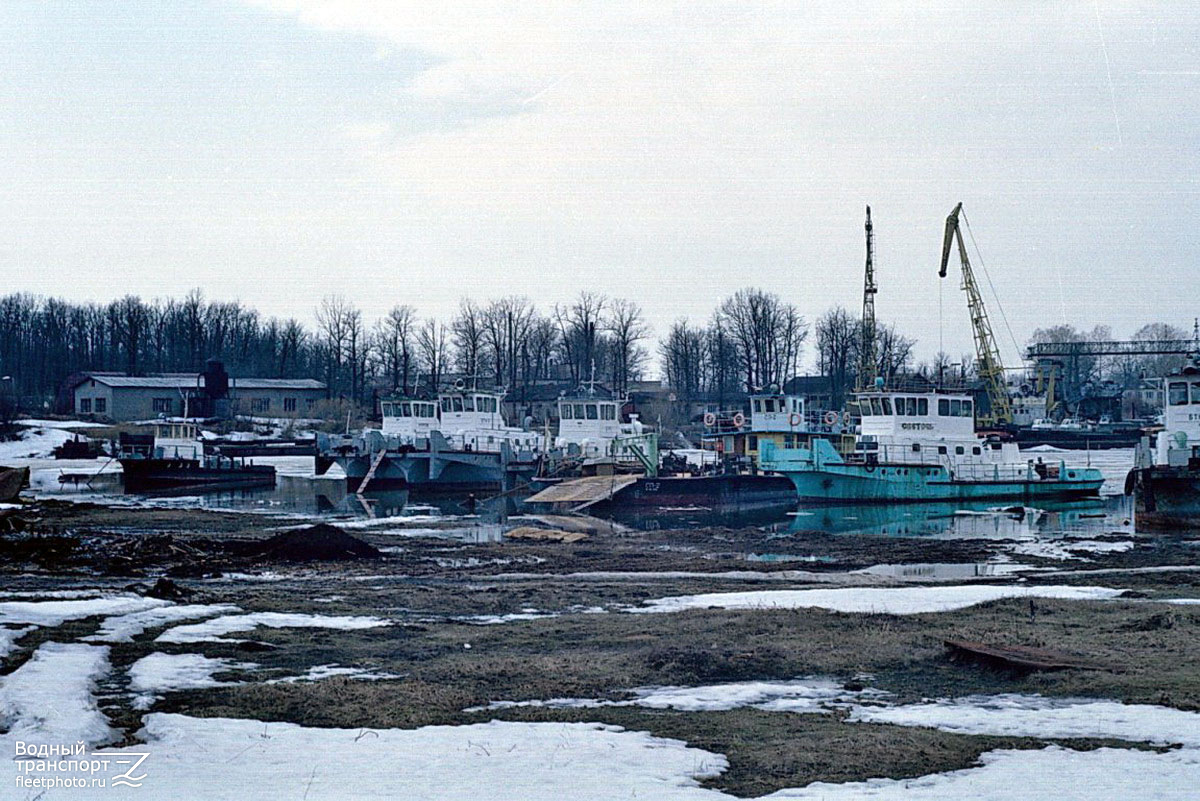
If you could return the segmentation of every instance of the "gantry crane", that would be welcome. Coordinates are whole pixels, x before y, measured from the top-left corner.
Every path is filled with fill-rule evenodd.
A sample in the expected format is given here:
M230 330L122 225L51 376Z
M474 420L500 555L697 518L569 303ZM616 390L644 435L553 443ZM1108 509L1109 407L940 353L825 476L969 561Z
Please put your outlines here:
M991 408L988 413L978 416L977 421L983 427L1012 424L1012 408L1004 377L1004 369L999 351L984 304L982 296L976 283L959 223L959 217L963 206L960 202L947 218L939 276L945 279L952 244L956 240L962 268L962 288L967 295L968 308L972 326L977 360L977 372L986 389Z
M860 342L860 361L858 367L858 389L863 390L870 389L874 386L878 370L876 340L876 324L874 300L877 289L874 276L873 255L873 230L870 209L867 205L865 226L866 244L866 255Z

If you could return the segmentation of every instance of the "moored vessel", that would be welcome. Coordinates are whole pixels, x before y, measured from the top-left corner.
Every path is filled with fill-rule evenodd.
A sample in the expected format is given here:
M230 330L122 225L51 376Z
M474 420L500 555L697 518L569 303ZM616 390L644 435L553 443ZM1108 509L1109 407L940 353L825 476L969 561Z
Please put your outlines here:
M1193 355L1190 363L1178 372L1164 378L1164 397L1163 428L1154 439L1152 448L1148 439L1141 442L1135 453L1135 465L1126 478L1126 492L1134 497L1135 523L1139 530L1200 530L1200 356Z
M807 503L885 502L985 499L1031 499L1096 496L1104 480L1098 469L1022 458L1015 443L980 437L975 433L974 400L970 395L926 390L910 392L880 388L857 395L862 422L853 453L842 455L825 439L815 438L805 448L778 448L772 442L760 446L760 467L790 478L800 501Z

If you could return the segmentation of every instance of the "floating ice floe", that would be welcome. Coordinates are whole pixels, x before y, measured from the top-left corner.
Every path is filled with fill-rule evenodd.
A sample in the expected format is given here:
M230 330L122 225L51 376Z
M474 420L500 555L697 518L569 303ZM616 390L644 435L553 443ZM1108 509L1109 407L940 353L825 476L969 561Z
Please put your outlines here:
M230 633L250 631L260 626L275 628L322 628L348 630L359 630L391 625L391 620L367 616L334 616L294 613L260 612L241 615L226 615L202 622L174 627L160 634L156 642L184 643L199 642L229 642L221 638Z
M101 642L130 642L149 628L155 628L189 619L218 616L224 613L240 611L239 607L231 604L185 605L160 607L108 618L104 620L98 632L81 639L86 641Z
M239 662L222 658L209 658L199 654L170 654L154 652L136 661L129 667L130 689L135 693L134 708L147 710L154 702L158 694L171 691L207 688L238 683L218 681L213 677L217 673L238 670L252 670L258 667L257 663Z
M66 621L101 615L124 615L169 605L169 601L138 596L130 594L73 600L31 601L10 601L0 602L0 623L17 623L57 627Z
M1038 539L1019 542L1008 547L1011 552L1025 556L1033 556L1056 560L1073 560L1090 561L1081 553L1121 553L1133 549L1136 544L1132 541L1108 541L1085 539L1066 539L1052 540Z
M949 611L1004 598L1046 598L1084 600L1110 599L1120 595L1122 590L1099 587L988 585L956 585L889 588L871 587L795 590L770 590L703 594L669 597L647 601L645 606L627 610L636 613L657 613L716 607L724 609L821 608L839 612L892 614L901 615Z

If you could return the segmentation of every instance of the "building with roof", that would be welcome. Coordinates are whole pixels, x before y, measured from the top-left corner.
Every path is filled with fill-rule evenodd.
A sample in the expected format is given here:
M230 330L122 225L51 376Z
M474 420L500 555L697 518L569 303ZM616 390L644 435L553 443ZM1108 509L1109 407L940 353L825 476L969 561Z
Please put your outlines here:
M327 388L323 382L312 379L233 378L228 375L220 361L210 360L203 373L177 373L143 376L132 376L100 372L83 374L76 378L72 390L72 409L79 417L118 422L154 419L164 417L228 417L240 414L267 417L303 417L311 413L314 405L327 397Z

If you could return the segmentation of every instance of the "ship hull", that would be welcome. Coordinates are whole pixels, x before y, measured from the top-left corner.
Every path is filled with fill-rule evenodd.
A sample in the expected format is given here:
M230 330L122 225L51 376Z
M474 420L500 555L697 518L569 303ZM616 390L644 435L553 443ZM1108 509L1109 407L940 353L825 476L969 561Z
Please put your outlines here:
M210 466L201 464L198 460L182 459L121 459L123 487L128 492L168 491L184 489L200 491L264 487L274 487L276 474L273 466L254 465Z
M528 479L536 473L536 464L503 464L499 454L472 452L442 452L435 454L417 452L404 454L386 454L378 464L367 486L373 489L409 489L436 492L457 493L499 490L516 479ZM347 491L357 492L370 472L373 458L367 455L332 458L332 462L338 464L345 471Z
M1134 496L1135 525L1138 531L1200 531L1200 470L1178 467L1156 466L1133 471L1127 482L1127 488Z
M831 465L821 468L783 472L792 482L799 500L809 504L832 503L865 503L986 500L1030 500L1050 498L1076 498L1097 496L1103 480L1097 471L1081 468L1067 471L1063 478L956 479L939 466L883 465Z
M796 495L792 482L781 476L733 474L720 476L639 478L636 482L618 492L606 505L615 508L632 511L700 511L733 512L762 511L774 509L789 509L795 505Z

